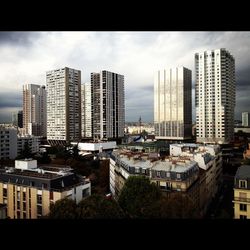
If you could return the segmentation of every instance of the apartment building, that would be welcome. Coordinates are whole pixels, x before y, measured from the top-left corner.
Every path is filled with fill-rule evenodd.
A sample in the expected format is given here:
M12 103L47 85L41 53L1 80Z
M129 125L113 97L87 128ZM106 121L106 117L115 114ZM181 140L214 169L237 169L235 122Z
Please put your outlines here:
M7 216L13 219L36 219L48 214L50 210L50 204L67 197L74 200L78 203L84 198L91 195L91 183L86 179L73 173L71 168L59 168L48 166L38 167L36 160L28 159L23 160L15 160L15 168L6 168L0 169L0 204L7 204Z
M243 166L239 167L236 173L234 183L234 201L233 199L234 207L234 218L237 219L250 219L250 165L241 165Z
M92 104L92 127L93 139L100 140L112 138L121 138L124 136L125 120L125 103L124 80L124 76L122 75L111 72L103 70L99 73L91 73Z
M0 124L0 159L15 159L17 155L17 128L11 125L5 124Z
M46 93L45 86L41 85L29 84L24 84L23 87L23 126L27 135L43 136L46 137L47 121L46 98Z
M195 95L196 117L196 133L197 143L213 143L225 144L229 143L233 140L234 132L234 120L235 98L235 58L225 49L218 49L214 50L210 50L198 53L195 54L195 72L196 76L195 81Z
M184 144L170 144L170 156L176 156L189 158L189 159L194 161L198 163L199 169L199 175L200 197L200 210L202 214L205 214L212 200L215 196L217 192L221 185L222 179L221 181L222 171L222 160L220 148L218 145L203 145L191 143Z
M81 141L81 71L66 67L46 72L47 94L47 139L50 144L55 145L64 145L67 143L74 141Z

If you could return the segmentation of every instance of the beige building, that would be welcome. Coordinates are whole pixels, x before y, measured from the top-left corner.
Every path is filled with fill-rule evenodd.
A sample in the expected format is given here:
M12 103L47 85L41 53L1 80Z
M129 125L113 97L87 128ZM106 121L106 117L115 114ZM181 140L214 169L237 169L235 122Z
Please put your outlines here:
M243 166L239 167L237 171L235 176L234 189L234 201L233 199L234 207L234 218L237 219L250 219L250 165L241 165Z
M32 84L27 84L23 85L23 126L25 130L25 134L28 135L42 136L46 136L47 123L46 102L46 93L45 86L43 86Z
M36 160L23 160L15 161L15 168L0 169L0 204L7 204L7 215L12 219L35 219L48 214L50 210L50 204L56 202L56 201L66 197L74 200L78 203L84 198L91 194L91 186L89 180L83 178L71 172L72 168L64 168L46 167L38 168Z
M157 153L151 153L133 152L125 149L121 150L113 151L110 161L110 190L114 197L118 196L125 183L126 179L130 176L134 176L139 175L148 177L150 181L156 184L166 196L170 195L173 193L178 193L189 196L192 200L195 207L199 209L199 184L198 180L199 176L199 168L196 162L184 157L167 157L163 160L159 158Z
M151 153L135 152L124 149L114 150L111 155L110 164L110 189L115 198L118 196L127 178L131 175L145 175L153 182L167 195L174 193L178 193L186 195L191 198L195 206L199 211L201 216L205 215L210 204L217 192L221 182L222 163L219 145L210 145L206 146L195 144L170 144L170 156L161 160L157 153Z
M222 167L222 161L220 147L217 145L205 145L190 143L184 144L170 144L170 155L174 156L178 156L187 157L192 160L198 163L199 168L199 172L200 204L200 210L202 214L205 214L207 210L209 205L216 194L219 188L221 183Z

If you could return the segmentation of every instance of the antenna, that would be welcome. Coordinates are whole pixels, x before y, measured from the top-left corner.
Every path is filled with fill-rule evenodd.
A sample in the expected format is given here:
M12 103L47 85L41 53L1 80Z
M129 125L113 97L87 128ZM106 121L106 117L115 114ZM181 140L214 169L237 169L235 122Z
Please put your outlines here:
M139 118L139 122L140 132L141 135L141 115Z

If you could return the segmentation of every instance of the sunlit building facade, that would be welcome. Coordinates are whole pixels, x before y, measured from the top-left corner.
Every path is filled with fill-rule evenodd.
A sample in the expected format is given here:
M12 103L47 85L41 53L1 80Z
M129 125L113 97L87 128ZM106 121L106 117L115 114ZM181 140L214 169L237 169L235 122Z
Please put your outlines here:
M192 135L192 106L191 79L191 70L184 67L177 67L158 71L155 76L154 85L154 119L155 133L156 139L182 140L186 139L190 139Z

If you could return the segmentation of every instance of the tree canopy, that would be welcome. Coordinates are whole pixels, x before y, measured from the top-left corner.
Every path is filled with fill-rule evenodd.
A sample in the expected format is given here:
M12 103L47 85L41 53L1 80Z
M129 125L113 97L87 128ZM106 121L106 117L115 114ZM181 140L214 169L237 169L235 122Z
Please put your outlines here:
M50 211L48 218L55 219L76 219L77 217L77 206L75 202L71 199L64 198L64 199L59 200L54 203L51 204Z
M81 201L78 205L77 211L78 217L78 218L83 219L117 219L124 218L124 214L120 207L119 206L116 201L107 198L101 195L99 195L95 194Z
M118 201L119 204L123 210L129 217L134 218L143 218L147 217L148 212L152 207L155 202L160 199L161 195L160 189L154 184L150 183L149 179L143 176L130 176L125 183L123 188L119 196Z

